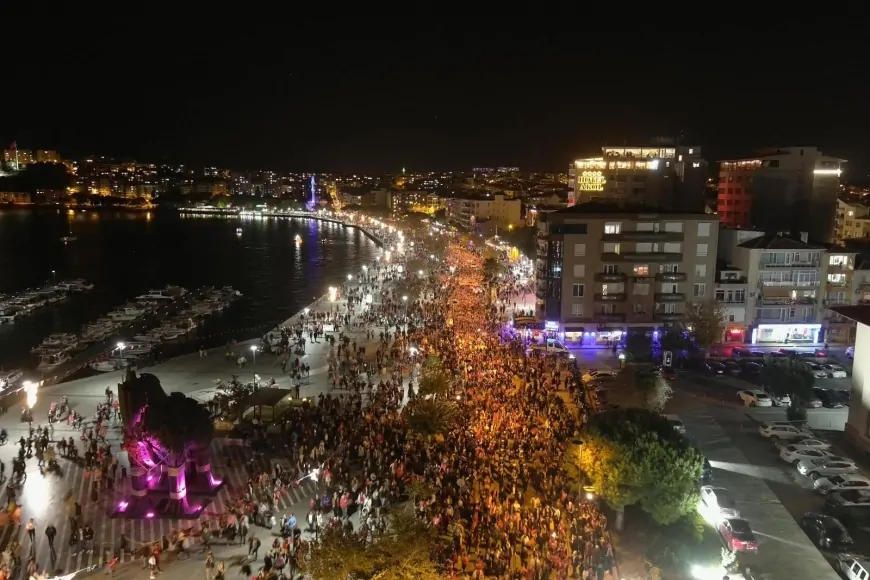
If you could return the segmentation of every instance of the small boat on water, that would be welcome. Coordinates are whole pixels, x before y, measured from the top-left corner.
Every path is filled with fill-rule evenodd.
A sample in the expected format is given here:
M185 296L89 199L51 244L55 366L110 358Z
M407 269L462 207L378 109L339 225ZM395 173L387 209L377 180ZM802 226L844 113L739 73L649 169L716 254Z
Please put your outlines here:
M68 350L65 349L52 352L40 354L40 361L36 368L39 370L51 370L70 360L70 354Z
M143 300L147 301L152 300L159 300L163 301L168 300L174 300L184 296L188 293L186 289L178 286L168 286L163 289L151 289L145 294L136 297L136 300Z

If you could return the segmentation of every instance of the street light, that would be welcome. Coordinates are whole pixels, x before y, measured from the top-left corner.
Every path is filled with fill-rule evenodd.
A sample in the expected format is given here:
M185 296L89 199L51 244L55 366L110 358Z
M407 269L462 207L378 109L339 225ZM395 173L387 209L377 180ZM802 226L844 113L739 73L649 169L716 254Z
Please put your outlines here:
M124 342L118 342L117 345L117 349L119 350L123 350L125 347L126 346Z
M52 275L53 284L57 283L56 282L56 272L57 271L53 270L51 271Z
M348 274L347 277L348 281L352 280L353 279L353 275L352 274Z
M251 345L251 348L250 346L253 356L253 363L257 362L256 361L256 353L258 349L259 348L255 345Z

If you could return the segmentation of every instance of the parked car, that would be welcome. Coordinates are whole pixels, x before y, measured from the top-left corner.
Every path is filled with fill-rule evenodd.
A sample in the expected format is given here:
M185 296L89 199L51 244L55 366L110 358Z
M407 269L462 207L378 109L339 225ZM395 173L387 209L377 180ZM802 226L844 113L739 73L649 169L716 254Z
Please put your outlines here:
M812 433L795 425L784 422L771 422L769 423L762 423L759 427L759 434L763 437L776 441L781 439L783 440L796 441L808 438Z
M708 361L704 363L704 369L709 372L715 375L724 375L727 369L725 365L721 363L714 361Z
M719 523L718 529L728 549L735 551L747 551L754 552L758 550L758 544L748 521L738 518L728 518Z
M870 491L855 489L829 493L826 498L825 503L826 507L863 507L870 506Z
M664 416L669 422L673 427L676 432L682 435L686 434L686 428L681 420L678 415L669 414Z
M812 437L808 437L803 439L796 439L791 442L795 447L825 450L829 450L831 446L829 443L821 439Z
M709 514L717 518L740 518L740 513L736 506L734 499L725 488L709 486L702 486L700 490L701 494L701 500Z
M588 369L582 376L582 381L587 382L598 376L611 376L615 377L618 373L618 371L606 370Z
M858 489L870 491L870 479L860 474L838 474L827 477L822 477L815 480L813 485L815 490L823 495L831 492L842 491L850 489Z
M823 407L823 402L814 395L810 395L806 402L806 407L815 409Z
M764 391L770 398L774 406L780 407L784 406L786 407L791 405L791 400L790 395L786 394L782 395L776 395L768 391Z
M806 363L810 371L815 378L828 378L828 371L821 365L814 363Z
M839 400L847 407L851 407L851 391L847 390L835 390L837 391L832 391Z
M797 466L798 471L803 475L807 476L814 480L825 477L847 473L854 473L858 471L857 465L852 460L831 460L831 458L826 458L822 460L805 459L800 461Z
M810 538L819 548L837 550L847 550L854 542L847 530L840 521L833 517L827 515L809 512L804 514L800 521L801 526Z
M846 406L838 396L833 393L830 389L824 389L817 387L813 387L813 393L821 402L825 408L843 408Z
M757 376L761 374L764 365L760 363L751 361L744 361L742 364L743 374L748 375Z
M570 354L568 349L562 344L556 341L550 342L549 341L544 344L534 344L530 347L530 351L553 354L562 354L566 355Z
M742 372L742 367L737 363L739 362L732 360L722 362L725 367L726 373L733 375L740 375Z
M765 393L759 390L742 390L737 393L738 397L742 400L745 406L765 407L769 407L773 405L771 398Z
M796 464L805 459L818 459L828 457L832 454L822 450L806 448L801 448L794 445L788 445L780 449L780 456L785 462Z
M830 363L820 365L826 369L828 373L831 378L846 378L847 376L845 369L838 365Z

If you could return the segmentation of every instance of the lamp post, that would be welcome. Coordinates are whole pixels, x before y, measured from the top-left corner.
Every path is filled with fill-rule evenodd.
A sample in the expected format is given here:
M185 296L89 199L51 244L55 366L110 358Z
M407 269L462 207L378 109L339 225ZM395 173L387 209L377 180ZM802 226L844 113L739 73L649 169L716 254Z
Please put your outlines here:
M251 349L253 358L253 363L256 363L256 353L258 349L259 348L255 345L251 345Z
M55 284L56 284L56 271L54 270L51 271L52 275L52 283Z

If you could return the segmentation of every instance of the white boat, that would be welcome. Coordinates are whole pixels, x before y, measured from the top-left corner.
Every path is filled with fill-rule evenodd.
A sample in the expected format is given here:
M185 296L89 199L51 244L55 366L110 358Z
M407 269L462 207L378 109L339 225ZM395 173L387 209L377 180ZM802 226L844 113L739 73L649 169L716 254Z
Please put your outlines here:
M53 347L60 347L69 345L72 346L77 343L77 339L76 335L68 333L55 333L47 336L42 342L42 346Z
M12 386L23 376L23 372L19 370L15 369L16 370L6 371L0 372L0 389L4 389L8 388Z
M89 365L90 368L98 372L110 372L128 367L130 363L130 359L118 358L114 358L103 361L96 362Z
M126 343L122 349L120 349L122 353L127 354L135 354L139 355L149 353L152 349L152 344L144 342L134 342L130 343Z
M130 307L123 307L125 308L120 308L108 313L108 317L115 321L132 321L142 316L147 312L143 309Z
M163 335L159 330L152 330L147 333L143 334L138 334L134 336L135 340L149 343L158 343L165 339Z
M40 363L37 365L37 369L42 370L50 370L66 362L70 359L70 353L66 350L61 350L56 352L40 354Z
M136 297L136 300L174 300L185 295L188 291L186 289L181 287L168 285L165 289L151 289L145 294Z
M17 311L11 310L3 310L0 316L0 324L9 323L14 323L18 315Z

